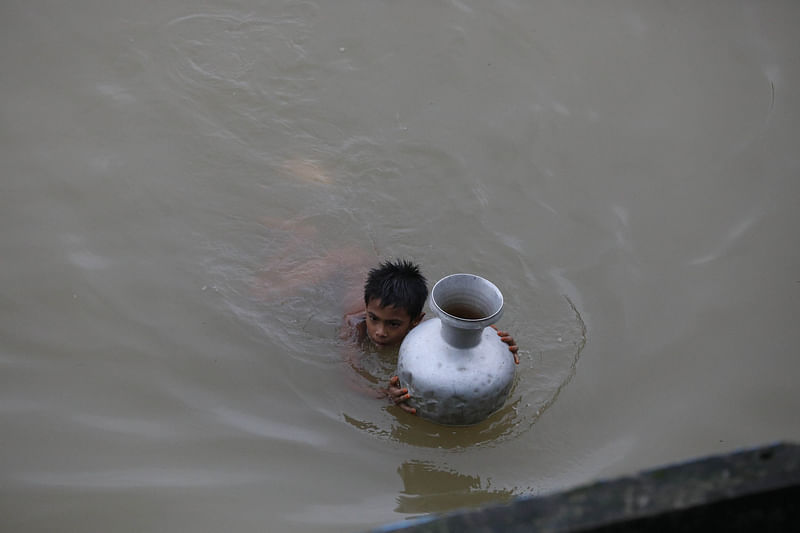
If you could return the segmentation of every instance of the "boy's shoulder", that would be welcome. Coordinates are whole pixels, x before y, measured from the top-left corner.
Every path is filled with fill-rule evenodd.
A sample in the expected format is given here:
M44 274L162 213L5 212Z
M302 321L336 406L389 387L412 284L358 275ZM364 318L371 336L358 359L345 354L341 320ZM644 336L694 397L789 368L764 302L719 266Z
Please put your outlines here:
M343 339L349 339L355 341L359 340L366 335L366 310L359 310L361 311L352 312L345 315L343 321L340 336Z
M346 314L344 318L345 325L352 327L356 327L360 324L366 322L366 309Z

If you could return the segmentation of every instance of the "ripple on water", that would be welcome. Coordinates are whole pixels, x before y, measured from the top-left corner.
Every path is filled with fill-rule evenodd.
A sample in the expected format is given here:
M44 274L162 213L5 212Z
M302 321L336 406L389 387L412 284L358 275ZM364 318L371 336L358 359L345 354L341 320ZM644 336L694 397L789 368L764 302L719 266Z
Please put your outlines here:
M65 487L87 489L175 488L184 488L229 487L263 481L263 476L251 471L233 471L229 469L181 468L168 465L161 466L105 470L52 472L52 471L31 472L18 476L21 482L35 486L54 487Z
M256 290L245 291L231 288L243 282L257 287L258 279L252 271L248 277L246 268L222 261L215 265L216 275L225 277L217 285L232 289L221 291L225 303L239 319L251 325L258 335L263 335L280 346L280 357L289 357L301 370L287 373L286 380L299 379L290 385L309 407L326 416L343 420L355 428L375 437L423 447L456 449L475 446L491 446L527 432L554 402L573 376L586 339L586 328L575 300L581 301L572 286L564 287L557 277L554 284L539 286L527 297L537 305L521 313L508 312L502 328L511 331L521 348L516 380L505 406L482 423L466 428L442 426L405 413L398 408L365 396L364 391L377 391L395 374L397 350L376 350L366 342L356 349L357 358L347 357L347 343L338 339L341 315L341 287L346 284L334 273L328 278L310 286L293 287L288 292L263 295ZM332 372L338 375L335 387L330 385ZM362 391L347 394L349 384Z
M316 7L310 3L296 3L282 5L276 11L260 16L234 11L192 14L174 19L166 25L171 48L175 53L175 72L181 80L192 86L202 86L215 81L236 87L258 89L259 75L271 76L266 81L282 75L288 76L307 60L307 42L312 33L311 27L316 15Z
M514 333L515 339L522 346L516 380L505 406L481 423L467 427L452 427L439 425L405 413L393 406L383 409L367 409L354 405L349 412L343 414L345 420L354 427L380 438L390 439L422 447L457 449L474 446L491 446L510 438L515 438L529 430L543 413L555 402L561 391L573 377L582 350L586 342L586 328L580 313L568 296L552 294L547 316L534 317L525 328L518 327ZM362 379L369 382L386 383L395 371L396 353L394 358L365 348L366 356L361 371Z
M295 110L314 102L318 86L316 81L318 64L309 58L307 48L316 16L316 6L310 3L289 3L274 7L266 7L260 11L260 16L231 10L209 13L196 13L171 20L163 29L167 53L159 60L165 70L164 81L170 93L176 96L195 122L198 129L218 139L229 141L228 146L260 160L268 158L275 148L264 143L268 132L298 133L303 128L295 128L296 122L304 117Z

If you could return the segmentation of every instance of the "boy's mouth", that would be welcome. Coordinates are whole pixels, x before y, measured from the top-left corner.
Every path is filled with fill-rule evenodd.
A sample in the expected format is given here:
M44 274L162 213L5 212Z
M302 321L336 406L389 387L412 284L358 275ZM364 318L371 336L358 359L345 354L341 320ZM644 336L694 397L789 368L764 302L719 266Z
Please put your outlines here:
M388 342L379 340L373 337L372 340L376 345L383 346L387 346L388 344Z

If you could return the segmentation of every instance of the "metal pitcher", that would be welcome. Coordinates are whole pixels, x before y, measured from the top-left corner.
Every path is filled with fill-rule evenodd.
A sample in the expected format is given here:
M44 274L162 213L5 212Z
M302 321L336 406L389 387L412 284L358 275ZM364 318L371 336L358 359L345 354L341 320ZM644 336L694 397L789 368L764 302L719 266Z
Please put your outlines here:
M430 295L430 307L438 317L423 322L411 330L400 346L397 374L403 387L407 387L410 395L409 405L416 408L418 416L446 425L470 425L482 421L503 405L512 386L515 374L514 359L507 346L490 326L499 320L503 312L504 300L501 292L493 283L477 275L461 273L444 277L435 284Z

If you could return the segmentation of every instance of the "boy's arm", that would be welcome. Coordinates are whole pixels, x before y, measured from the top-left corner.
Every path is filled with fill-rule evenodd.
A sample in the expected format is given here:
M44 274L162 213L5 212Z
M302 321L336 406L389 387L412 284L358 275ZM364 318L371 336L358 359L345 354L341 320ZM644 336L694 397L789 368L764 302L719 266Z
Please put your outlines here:
M360 340L364 334L364 325L363 321L359 321L359 313L357 312L345 316L344 320L340 333L340 340L342 340L342 356L347 365L352 369L353 373L348 373L347 382L351 389L358 391L367 396L378 398L383 398L387 396L387 390L368 385L367 382L377 383L375 379L362 369L360 359L363 354L358 346Z
M361 351L357 349L357 345L365 333L365 328L363 311L355 311L345 315L342 324L339 335L339 339L344 343L343 355L346 362L355 369L359 368L358 360Z
M340 335L341 340L348 340L344 355L347 362L357 374L362 374L358 360L361 351L356 348L356 343L366 335L365 316L364 310L358 310L345 315ZM363 385L356 387L377 397L387 397L396 405L410 414L416 414L416 409L408 405L407 401L410 397L408 389L400 387L399 378L395 376L390 379L388 387L376 389L369 388L368 391Z

